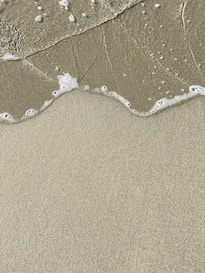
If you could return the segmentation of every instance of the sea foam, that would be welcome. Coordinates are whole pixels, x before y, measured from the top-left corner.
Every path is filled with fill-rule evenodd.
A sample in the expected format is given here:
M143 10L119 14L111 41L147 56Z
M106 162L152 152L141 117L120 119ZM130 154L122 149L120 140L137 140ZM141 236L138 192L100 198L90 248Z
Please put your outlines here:
M76 78L72 76L68 73L64 73L63 75L58 75L57 77L59 85L59 89L54 91L50 94L54 97L52 99L43 103L42 107L38 110L31 108L26 111L24 115L20 120L16 120L12 115L6 112L0 114L0 121L5 121L10 123L14 123L28 119L33 117L44 110L52 104L54 100L63 94L73 91L74 89L79 90L86 92L90 92L104 95L108 97L111 97L123 104L129 111L138 116L144 117L153 115L154 114L169 107L177 104L181 102L200 95L205 97L205 88L199 85L190 85L188 92L181 95L176 96L170 99L166 98L162 98L156 101L152 108L145 112L141 112L136 109L132 108L131 102L119 94L115 91L110 91L106 85L92 89L87 85L80 86Z

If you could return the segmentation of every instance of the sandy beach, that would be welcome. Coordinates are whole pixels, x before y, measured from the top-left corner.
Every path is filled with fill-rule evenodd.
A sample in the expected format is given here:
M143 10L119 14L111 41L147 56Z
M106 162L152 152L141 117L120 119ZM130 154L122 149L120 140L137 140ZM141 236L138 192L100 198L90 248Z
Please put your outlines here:
M0 228L1 232L0 257L0 271L10 273L48 273L90 273L95 272L138 273L195 273L204 272L205 259L204 238L205 215L204 164L205 160L204 151L205 147L204 138L205 104L202 97L167 110L149 118L138 118L133 115L119 103L108 98L93 94L74 92L60 98L46 111L32 119L15 125L2 125L0 132L0 155L1 160L0 171L1 182L0 189Z
M205 141L205 96L204 25L205 4L203 0L170 1L136 0L102 0L92 1L58 0L54 1L1 0L0 5L0 235L0 273L205 273L205 267Z

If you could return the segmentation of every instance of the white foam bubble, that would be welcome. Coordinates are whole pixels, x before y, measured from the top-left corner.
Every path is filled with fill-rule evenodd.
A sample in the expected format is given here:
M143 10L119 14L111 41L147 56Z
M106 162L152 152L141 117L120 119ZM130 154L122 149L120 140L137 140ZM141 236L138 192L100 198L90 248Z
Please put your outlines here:
M41 15L37 15L35 18L35 22L42 22L43 20L43 16Z
M57 77L59 81L59 90L56 90L52 92L52 95L55 97L57 97L64 93L72 91L74 89L79 87L79 85L76 78L72 77L69 73L64 73L64 75L60 75Z
M86 91L90 90L90 86L89 85L85 85L83 88L84 91Z
M102 87L101 85L101 91L104 92L108 90L107 86L103 85Z
M15 121L15 120L9 113L5 112L1 113L0 114L0 121L6 121L10 123L16 122Z
M69 21L71 22L75 22L76 20L74 15L72 14L70 14L69 17Z
M42 111L51 105L54 100L55 99L50 99L52 100L46 101L44 102L40 110L41 111Z
M66 0L61 0L58 2L60 6L64 8L66 10L68 10L69 6L69 2Z
M64 93L65 92L61 92L60 90L56 90L52 92L52 95L55 97L57 97Z
M192 93L196 94L205 95L205 88L201 86L197 85L191 85L189 88L189 92Z
M41 10L39 11L43 10L42 6L37 6L37 10Z
M153 6L156 8L160 8L161 5L158 3L157 3Z
M118 94L116 93L118 92L112 91L110 93L109 91L109 96L114 98L122 103L125 107L130 108L131 106L131 102L126 99L120 95Z
M22 58L20 56L11 54L12 53L6 52L8 53L5 53L1 59L5 61L14 61L19 60Z
M24 115L27 117L32 117L38 114L38 111L32 108L31 108L27 110Z

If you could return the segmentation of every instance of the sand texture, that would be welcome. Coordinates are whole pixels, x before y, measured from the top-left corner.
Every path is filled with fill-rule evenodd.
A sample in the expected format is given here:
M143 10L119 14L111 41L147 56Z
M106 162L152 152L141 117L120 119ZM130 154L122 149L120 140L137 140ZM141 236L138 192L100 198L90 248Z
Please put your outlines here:
M0 148L1 162L0 176L1 180L0 217L1 242L0 247L0 272L17 273L80 273L108 272L115 273L203 273L205 264L204 231L205 224L204 211L205 204L204 173L205 151L204 134L204 101L200 99L193 100L184 105L170 109L147 119L135 117L119 104L103 97L86 93L76 92L62 97L49 109L34 119L15 125L2 125L0 133Z

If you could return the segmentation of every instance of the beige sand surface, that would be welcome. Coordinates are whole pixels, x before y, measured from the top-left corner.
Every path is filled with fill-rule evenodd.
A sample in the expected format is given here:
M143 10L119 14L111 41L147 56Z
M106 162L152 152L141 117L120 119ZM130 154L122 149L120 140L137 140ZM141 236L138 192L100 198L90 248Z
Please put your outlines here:
M205 224L204 153L205 147L204 138L205 104L202 97L175 108L169 109L148 119L138 118L131 114L117 102L98 95L74 92L61 98L49 109L34 119L12 126L2 125L0 129L0 195L0 272L4 273L109 273L195 273L204 272L205 265L204 230Z

